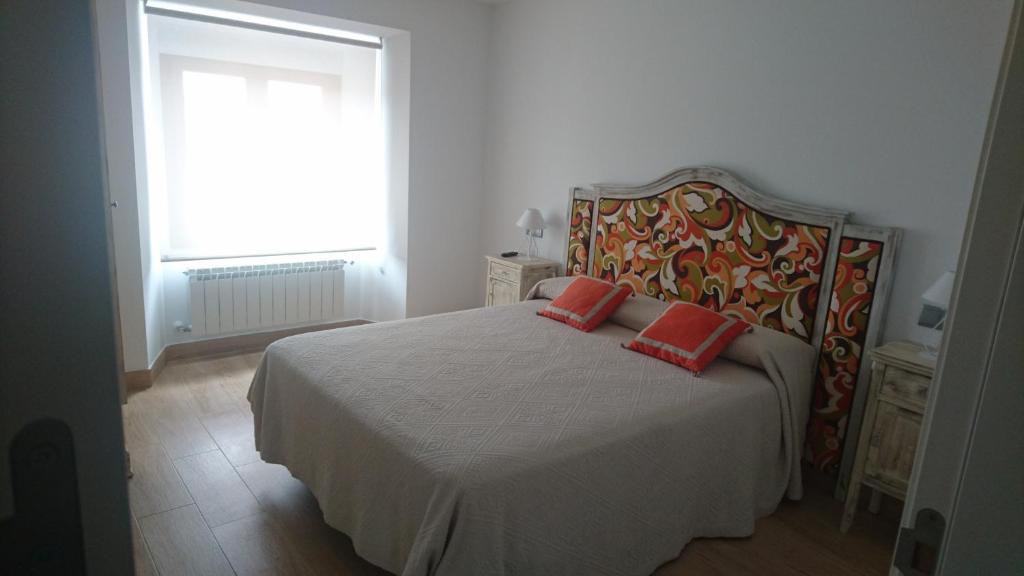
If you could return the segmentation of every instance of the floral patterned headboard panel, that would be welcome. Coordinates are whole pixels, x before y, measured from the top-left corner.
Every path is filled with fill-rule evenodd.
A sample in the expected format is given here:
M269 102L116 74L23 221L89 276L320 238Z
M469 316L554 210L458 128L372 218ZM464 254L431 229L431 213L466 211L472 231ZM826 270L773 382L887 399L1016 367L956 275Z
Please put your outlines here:
M832 292L829 299L829 308L815 375L815 384L804 457L818 469L830 472L840 471L840 488L844 491L856 448L850 440L859 437L859 426L869 383L868 349L877 345L884 325L885 311L891 279L891 270L902 233L896 229L846 225L840 242L839 253L833 275Z
M721 169L689 167L642 186L595 185L592 189L575 188L570 199L566 275L588 275L632 286L635 292L665 300L690 302L798 337L819 349L814 402L808 434L807 458L823 469L837 469L843 450L842 439L851 435L845 429L863 391L856 383L868 370L861 370L865 347L874 345L879 333L888 280L897 233L887 229L847 226L844 212L802 205L761 195Z
M569 226L569 238L566 271L566 276L586 275L588 267L592 229L592 215L594 204L593 200L573 198L570 205Z
M823 274L835 256L831 242L844 219L843 213L812 209L762 196L720 170L705 168L680 170L650 185L638 187L597 186L593 191L580 191L573 199L568 273L582 273L632 286L635 292L670 301L680 300L699 304L753 323L791 334L814 344L817 329L823 321L824 309L818 302L827 279ZM589 205L592 215L590 237L576 225L587 226L583 213ZM581 266L583 256L589 258L589 266ZM589 239L591 245L584 250L583 243Z
M729 191L711 182L689 181L650 197L630 200L601 197L598 205L592 276L631 285L635 292L664 299L691 302L805 339L811 340L830 229L770 216L752 209Z

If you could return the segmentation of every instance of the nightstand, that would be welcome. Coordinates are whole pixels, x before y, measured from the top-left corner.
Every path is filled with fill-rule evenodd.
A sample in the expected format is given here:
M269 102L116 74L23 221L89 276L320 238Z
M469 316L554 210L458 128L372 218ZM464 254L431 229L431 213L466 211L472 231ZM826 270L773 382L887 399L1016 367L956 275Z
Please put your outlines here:
M878 511L882 494L905 500L919 437L920 428L936 360L922 355L923 346L912 342L896 341L868 351L873 363L863 422L847 493L840 530L845 533L850 527L853 521L862 487L870 488L872 492L869 510L874 513Z
M520 302L534 285L541 280L557 276L560 265L554 261L541 258L531 258L523 256L508 257L492 256L487 257L488 268L486 300L485 306L491 306L516 303Z

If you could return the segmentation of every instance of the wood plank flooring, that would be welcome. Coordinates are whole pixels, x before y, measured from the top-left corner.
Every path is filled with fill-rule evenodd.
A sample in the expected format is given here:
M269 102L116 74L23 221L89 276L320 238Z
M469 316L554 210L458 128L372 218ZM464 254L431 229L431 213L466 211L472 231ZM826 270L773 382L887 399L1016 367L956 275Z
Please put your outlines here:
M137 574L333 575L356 576L388 574L357 557L347 536L325 525L313 495L283 467L262 462L254 448L252 418L245 395L261 354L170 362L152 388L132 394L124 410L125 436L135 475L129 482ZM754 537L739 539L698 539L688 545L679 558L659 568L656 576L713 575L885 575L896 531L900 503L886 498L880 515L861 512L848 535L837 532L843 506L830 497L828 480L808 473L808 494L801 503L784 502L775 514L758 521Z

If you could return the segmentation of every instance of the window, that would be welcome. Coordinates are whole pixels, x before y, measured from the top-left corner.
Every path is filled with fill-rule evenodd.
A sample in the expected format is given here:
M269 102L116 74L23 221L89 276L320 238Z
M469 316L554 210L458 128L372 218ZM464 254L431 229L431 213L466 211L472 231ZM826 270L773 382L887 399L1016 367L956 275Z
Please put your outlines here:
M149 100L159 112L150 117L157 133L151 136L151 163L161 168L150 179L161 192L164 208L164 259L175 260L342 251L374 248L382 229L382 131L379 96L379 49L163 16L149 16Z

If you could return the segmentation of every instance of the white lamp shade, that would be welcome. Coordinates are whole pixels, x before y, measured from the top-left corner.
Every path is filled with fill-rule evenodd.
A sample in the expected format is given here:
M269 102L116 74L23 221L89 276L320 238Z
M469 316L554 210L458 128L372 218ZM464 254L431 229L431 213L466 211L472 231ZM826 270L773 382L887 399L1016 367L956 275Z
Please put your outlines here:
M947 311L955 279L955 272L945 271L922 295L922 300L928 304L942 309Z
M521 215L516 224L518 227L530 230L545 230L545 225L544 220L539 210L533 208L529 208Z

